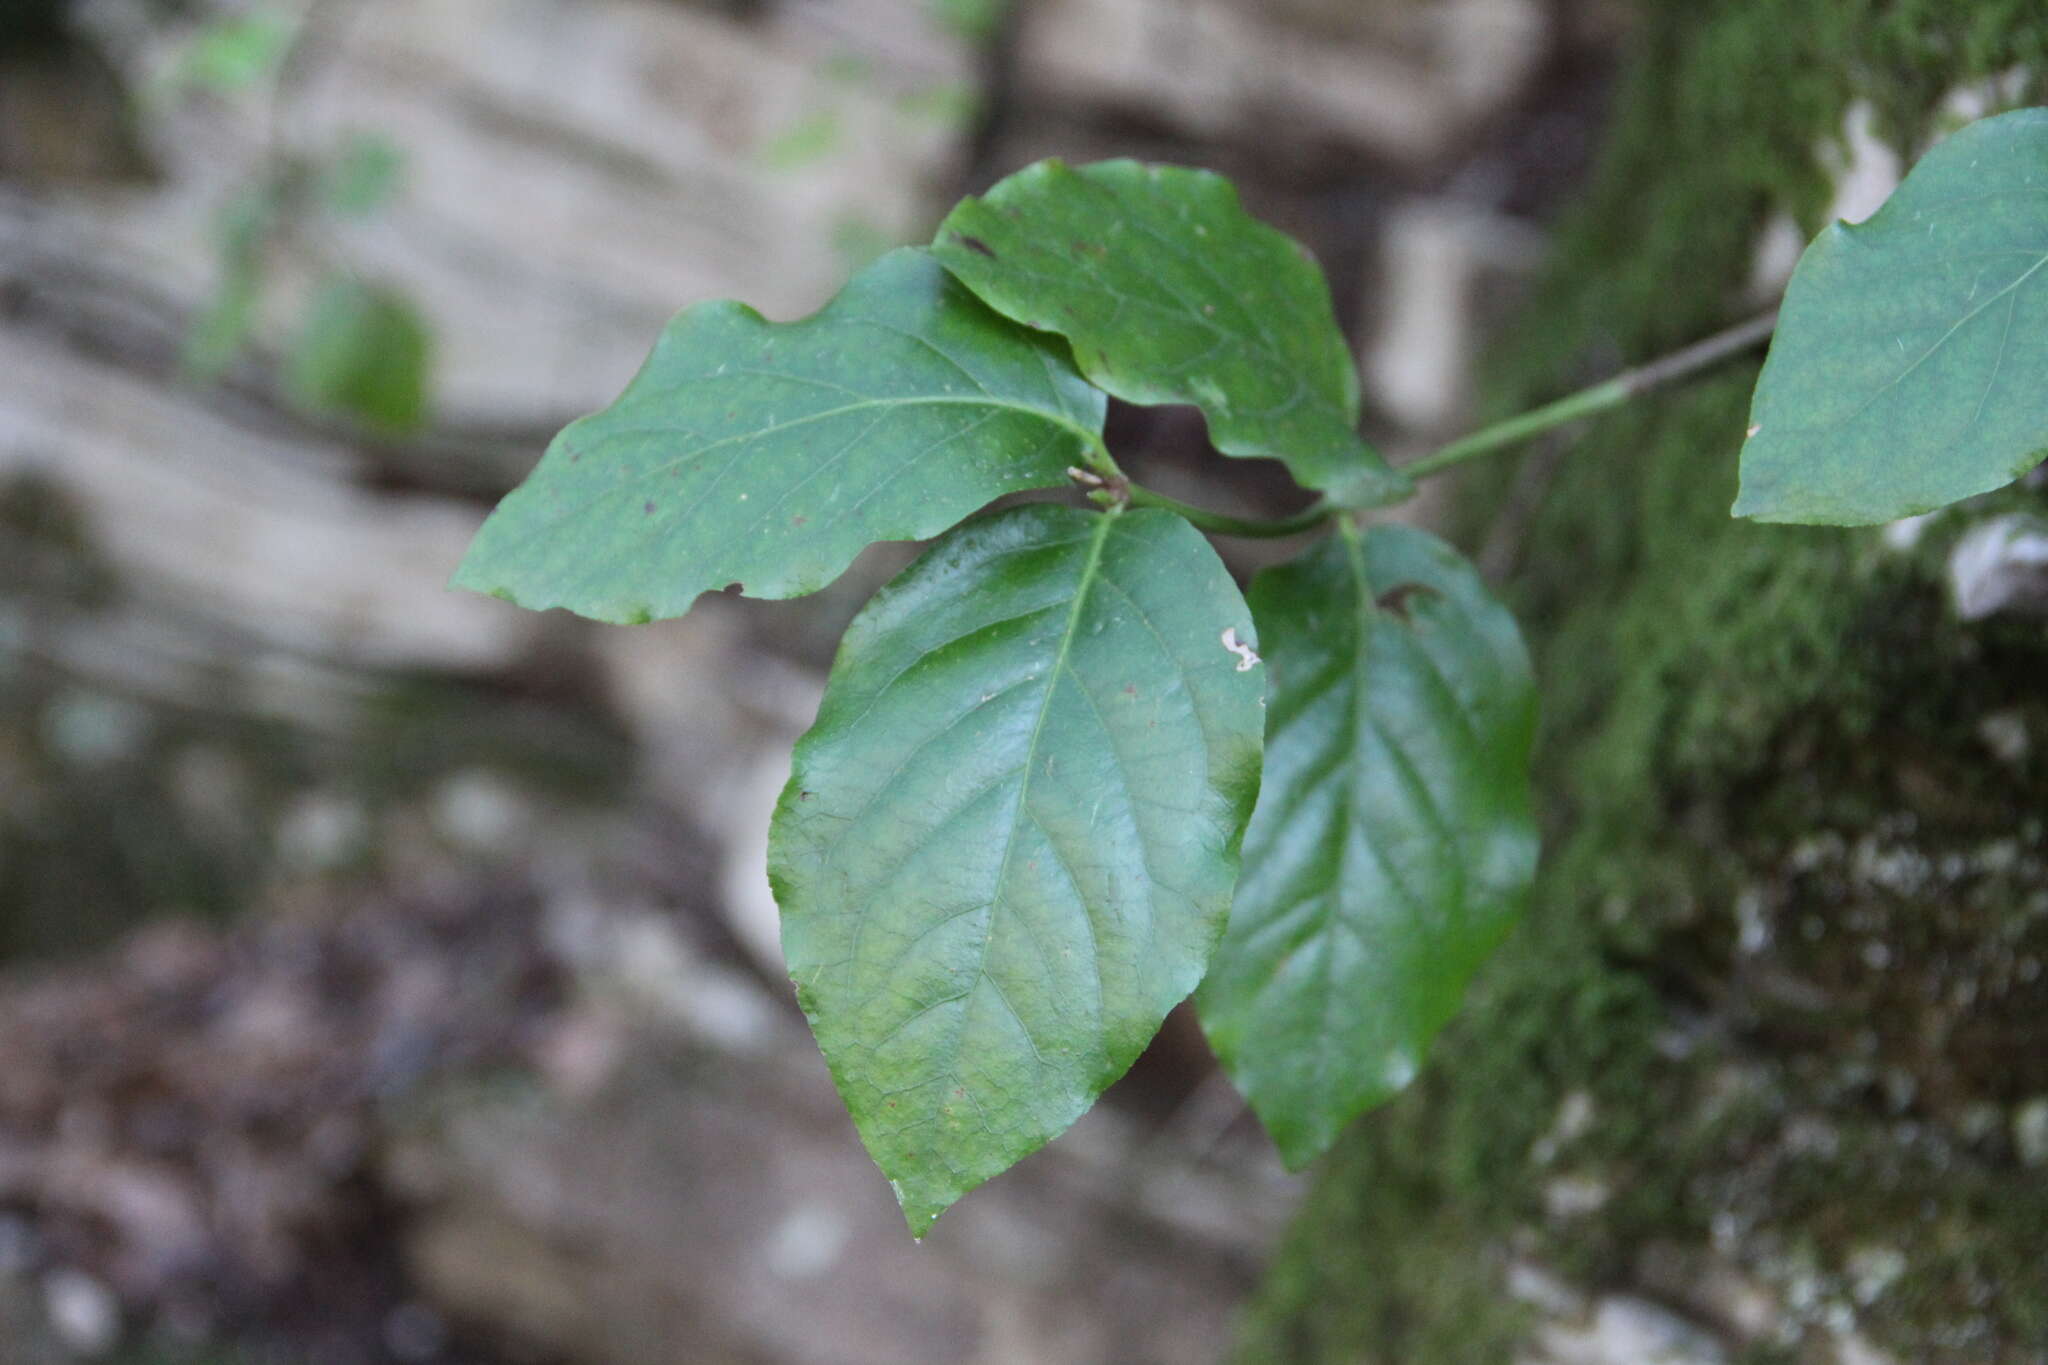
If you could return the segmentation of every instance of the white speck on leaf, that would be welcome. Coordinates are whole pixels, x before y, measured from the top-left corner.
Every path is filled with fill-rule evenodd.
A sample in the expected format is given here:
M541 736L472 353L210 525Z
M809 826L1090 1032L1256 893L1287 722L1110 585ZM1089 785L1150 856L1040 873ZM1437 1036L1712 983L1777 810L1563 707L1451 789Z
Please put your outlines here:
M1234 627L1228 627L1220 634L1223 647L1240 658L1235 671L1242 672L1249 671L1261 661L1251 647L1239 641Z

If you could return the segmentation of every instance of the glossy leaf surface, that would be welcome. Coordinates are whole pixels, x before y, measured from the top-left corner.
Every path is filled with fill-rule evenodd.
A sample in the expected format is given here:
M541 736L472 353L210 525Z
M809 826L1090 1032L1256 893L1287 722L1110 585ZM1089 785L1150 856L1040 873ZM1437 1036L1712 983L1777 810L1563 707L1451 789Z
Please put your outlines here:
M788 966L821 1048L868 1149L894 1186L912 1231L920 1237L946 1205L1066 1129L1135 1060L1169 1010L1197 985L1223 926L1258 777L1264 672L1225 643L1252 643L1251 615L1212 547L1178 516L1150 510L1112 516L1038 504L960 526L872 600L846 633L816 725L797 746L791 781L776 813L769 855Z
M804 321L777 325L737 302L692 307L669 325L643 369L616 404L563 430L527 482L508 496L484 526L454 582L536 609L559 606L605 621L637 622L681 615L701 592L737 583L748 596L786 599L829 584L869 542L931 537L1003 493L1061 483L1099 435L1106 400L1074 372L1061 347L992 313L919 250L888 254L859 275L823 311Z
M1390 526L1326 537L1295 562L1260 573L1250 595L1271 671L1264 781L1250 828L1229 930L1197 998L1204 1028L1229 1074L1262 1119L1290 1167L1319 1156L1353 1117L1401 1089L1416 1072L1430 1040L1456 1011L1468 982L1518 916L1537 858L1528 769L1536 708L1530 664L1514 623L1467 564L1439 541L1412 528Z
M967 198L945 219L932 250L988 304L1011 319L1067 337L1083 374L1111 394L1137 404L1193 403L1205 413L1213 444L1224 454L1281 458L1298 481L1353 506L1393 502L1413 491L1355 432L1360 400L1354 363L1337 326L1323 273L1297 242L1245 213L1230 182L1210 172L1116 160L1077 168L1047 160L1012 175L981 198Z
M1756 391L1735 514L1767 521L1851 525L1877 523L1928 511L2010 483L2048 455L2048 121L2048 110L2027 110L1975 123L1931 150L1879 212L1861 226L1836 225L1822 233L1804 255L1787 292L1776 339Z

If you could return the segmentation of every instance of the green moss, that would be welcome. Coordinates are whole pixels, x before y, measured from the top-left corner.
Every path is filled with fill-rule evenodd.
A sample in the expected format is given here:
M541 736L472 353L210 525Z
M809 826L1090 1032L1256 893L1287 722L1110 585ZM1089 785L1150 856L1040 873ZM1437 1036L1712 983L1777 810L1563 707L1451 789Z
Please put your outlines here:
M1550 854L1526 925L1487 972L1415 1090L1363 1122L1330 1161L1246 1323L1246 1361L1458 1362L1508 1359L1524 1313L1502 1290L1503 1259L1522 1254L1588 1289L1637 1284L1648 1247L1708 1247L1778 1295L1795 1330L1818 1333L1830 1312L1909 1360L2027 1360L2048 1347L2048 1283L2038 1255L2048 1196L1982 1119L2048 1087L2045 874L2012 812L2048 809L2048 703L2038 697L2048 651L2040 629L1963 629L1948 613L1936 571L1958 521L1937 524L1913 554L1887 550L1876 535L1757 526L1728 519L1753 367L1608 418L1580 435L1530 521L1512 594L1530 625L1547 698L1541 786L1551 811ZM1886 133L1919 144L1954 86L2015 67L2048 74L2038 4L1941 0L1742 0L1710 6L1646 6L1607 154L1521 332L1496 365L1496 407L1509 412L1732 321L1761 224L1782 205L1813 227L1829 191L1813 152L1856 97L1871 98ZM2009 711L2037 738L2033 759L2001 767L1977 737L1986 714ZM1590 1104L1594 1123L1544 1164L1532 1159L1571 1094ZM1599 1211L1571 1218L1545 1210L1545 1190L1568 1176L1607 1191ZM1908 1268L1867 1303L1856 1299L1857 1269L1887 1248L1907 1254ZM1514 481L1504 472L1473 490L1483 518ZM1791 1358L1797 1340L1755 1343L1755 1360Z

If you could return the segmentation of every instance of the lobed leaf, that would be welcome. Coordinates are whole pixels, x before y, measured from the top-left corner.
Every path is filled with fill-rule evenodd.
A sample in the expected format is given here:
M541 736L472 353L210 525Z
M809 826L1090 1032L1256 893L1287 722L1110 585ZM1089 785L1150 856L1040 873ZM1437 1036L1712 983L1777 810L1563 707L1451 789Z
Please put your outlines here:
M701 592L733 584L752 597L787 598L825 587L871 541L929 538L1004 493L1059 484L1099 441L1106 400L1076 374L1059 346L992 313L920 250L892 251L861 273L820 314L777 325L737 302L692 307L669 325L645 366L616 404L563 430L527 482L508 496L485 524L453 581L537 609L560 606L603 621L638 622L681 615Z
M1789 286L1774 344L1756 389L1735 514L1774 522L1861 525L1922 513L2010 483L2048 456L2048 186L2048 110L2034 109L1987 119L1962 130L1929 152L1880 211L1860 227L1836 223L1809 246Z
M816 725L800 742L771 834L770 873L782 911L784 952L804 1010L860 1133L920 1237L947 1204L1064 1131L1137 1057L1170 1009L1198 983L1225 921L1244 827L1258 785L1262 679L1240 648L1254 640L1249 611L1211 546L1180 517L1146 509L1113 516L1036 504L968 523L944 538L870 602L845 635Z
M1528 772L1536 706L1529 660L1511 616L1490 596L1474 570L1442 543L1412 527L1387 526L1326 537L1294 562L1260 573L1250 594L1270 669L1264 776L1227 934L1197 997L1204 1029L1230 1076L1248 1098L1292 1168L1322 1153L1351 1119L1407 1085L1433 1036L1455 1013L1469 980L1518 917L1538 856Z
M1323 274L1299 243L1245 213L1230 182L1210 172L1116 160L1075 168L1055 160L1037 163L960 205L944 220L932 250L939 260L998 313L1069 339L1083 374L1119 399L1141 404L1193 403L1205 413L1214 447L1226 455L1276 457L1304 484L1350 506L1396 502L1414 489L1356 434L1360 398L1354 363L1338 327Z

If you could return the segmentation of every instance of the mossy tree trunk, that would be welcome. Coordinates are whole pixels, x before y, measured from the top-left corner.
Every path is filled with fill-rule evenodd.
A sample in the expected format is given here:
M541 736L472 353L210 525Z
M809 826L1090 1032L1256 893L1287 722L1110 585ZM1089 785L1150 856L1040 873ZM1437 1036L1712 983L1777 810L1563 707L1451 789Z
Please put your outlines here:
M1247 1323L1246 1361L1441 1362L1644 1359L1660 1333L1674 1360L2048 1362L2048 1127L2048 629L2038 621L1959 622L1944 585L1947 552L1972 523L2045 500L2037 484L1954 510L1908 536L1745 525L1728 519L1753 367L1602 422L1573 441L1530 513L1530 476L1501 476L1473 538L1519 501L1517 565L1505 586L1531 625L1546 690L1547 734L1541 784L1552 815L1546 867L1526 925L1491 966L1413 1093L1362 1122L1332 1159ZM2038 103L2048 63L2048 17L2037 0L1733 0L1645 6L1607 157L1499 381L1504 407L1656 353L1740 316L1760 229L1785 208L1815 229L1831 189L1815 152L1861 99L1894 146L1921 147L1956 89L2017 72L2019 98Z

